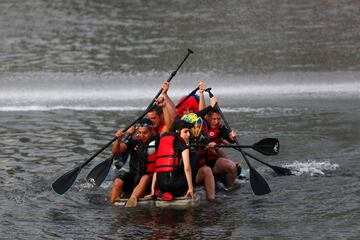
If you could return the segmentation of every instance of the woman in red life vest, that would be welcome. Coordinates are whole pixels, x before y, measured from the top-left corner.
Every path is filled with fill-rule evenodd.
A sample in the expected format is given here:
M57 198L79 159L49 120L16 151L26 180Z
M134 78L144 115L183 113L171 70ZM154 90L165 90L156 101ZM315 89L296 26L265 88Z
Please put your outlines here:
M173 196L188 196L194 199L194 193L193 189L192 176L189 153L188 143L190 136L190 129L192 125L182 120L176 120L173 125L173 132L164 132L161 136L157 153L155 168L155 172L153 176L151 195L160 197L164 200L172 200Z

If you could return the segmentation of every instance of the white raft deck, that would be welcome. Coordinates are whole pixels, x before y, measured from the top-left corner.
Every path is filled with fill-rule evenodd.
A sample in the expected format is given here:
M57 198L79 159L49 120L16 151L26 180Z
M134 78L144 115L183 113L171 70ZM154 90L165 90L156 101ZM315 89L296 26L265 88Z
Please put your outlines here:
M191 198L187 197L176 197L172 200L170 201L166 201L159 199L154 200L153 198L142 198L138 199L137 206L140 207L152 207L171 208L175 208L179 209L184 208L188 208L195 207L199 205L201 201L206 199L206 194L205 190L201 187L200 188L196 188L195 194L195 198L194 202ZM118 198L114 204L114 205L121 206L125 206L126 202L127 202L128 198Z
M154 200L153 198L142 198L138 199L137 206L140 207L155 207L166 208L185 209L198 206L202 201L206 200L206 190L201 186L197 186L199 187L195 187L195 198L194 202L190 197L176 197L170 201L166 201L159 199ZM245 168L242 168L240 176L243 178L241 179L236 179L235 183L231 190L237 189L240 185L246 182L249 177L249 169ZM125 206L126 202L127 202L128 198L118 198L114 204L118 206ZM229 189L223 188L224 191L229 191Z

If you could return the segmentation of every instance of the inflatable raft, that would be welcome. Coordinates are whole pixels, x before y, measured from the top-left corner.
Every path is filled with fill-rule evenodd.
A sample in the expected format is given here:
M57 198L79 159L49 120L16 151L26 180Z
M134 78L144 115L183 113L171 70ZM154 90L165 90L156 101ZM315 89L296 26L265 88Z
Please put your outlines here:
M195 199L193 200L189 197L175 197L173 200L169 201L165 201L161 199L157 198L158 199L153 199L152 197L146 198L142 198L138 199L137 206L140 207L151 207L172 208L180 209L183 208L188 208L195 207L199 205L201 201L206 199L206 194L205 190L201 187L200 188L196 188L195 195ZM114 204L114 205L121 206L125 206L126 202L127 202L128 198L118 198Z
M140 207L155 207L166 208L185 209L198 206L202 201L206 200L206 190L202 187L195 187L195 201L188 197L176 197L170 201L165 201L161 199L153 199L152 197L146 198L142 198L138 199L137 206ZM235 182L235 186L231 189L235 189L242 184L248 180L249 176L249 169L245 168L242 168L237 180ZM124 206L129 199L125 197L117 199L114 205L120 206ZM222 189L220 191L229 191L231 190L226 188L220 183Z

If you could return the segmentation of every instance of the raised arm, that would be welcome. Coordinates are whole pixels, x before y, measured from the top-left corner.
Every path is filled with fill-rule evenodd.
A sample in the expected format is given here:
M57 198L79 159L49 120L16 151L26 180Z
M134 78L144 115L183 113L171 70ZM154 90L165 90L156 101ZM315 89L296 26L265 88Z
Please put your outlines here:
M197 81L197 82L199 89L199 93L200 97L199 102L199 111L203 110L204 108L205 110L206 105L205 101L204 92L207 87L206 83L205 83L200 80Z
M162 95L164 99L166 105L164 106L167 108L170 118L174 119L172 120L174 121L176 119L177 115L177 111L175 105L168 95L167 93L169 89L170 85L170 83L166 81L162 83Z

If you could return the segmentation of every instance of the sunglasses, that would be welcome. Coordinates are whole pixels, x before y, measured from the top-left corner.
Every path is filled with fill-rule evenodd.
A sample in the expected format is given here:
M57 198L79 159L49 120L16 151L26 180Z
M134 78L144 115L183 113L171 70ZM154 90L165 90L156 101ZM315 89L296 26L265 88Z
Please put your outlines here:
M143 127L152 128L153 127L152 124L142 123L139 123L135 124L135 127Z

